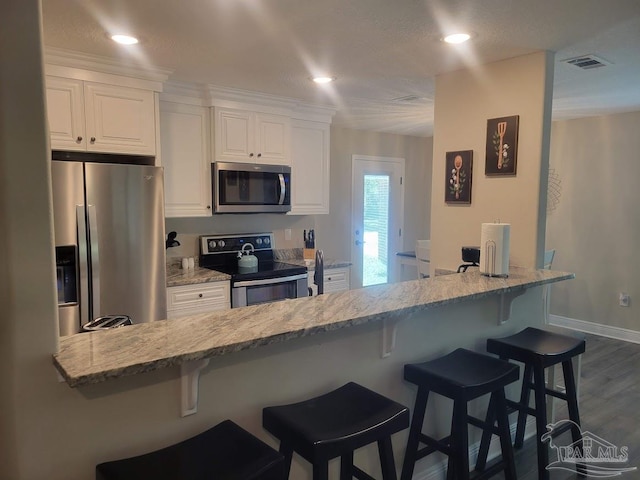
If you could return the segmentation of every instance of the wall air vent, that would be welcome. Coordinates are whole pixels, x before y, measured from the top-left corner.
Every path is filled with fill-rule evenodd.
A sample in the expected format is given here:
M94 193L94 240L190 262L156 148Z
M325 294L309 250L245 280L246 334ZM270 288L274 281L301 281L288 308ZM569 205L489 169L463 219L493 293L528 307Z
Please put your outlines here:
M592 54L584 55L563 60L563 62L568 64L573 65L586 70L596 68L607 66L611 65L611 63L603 59Z

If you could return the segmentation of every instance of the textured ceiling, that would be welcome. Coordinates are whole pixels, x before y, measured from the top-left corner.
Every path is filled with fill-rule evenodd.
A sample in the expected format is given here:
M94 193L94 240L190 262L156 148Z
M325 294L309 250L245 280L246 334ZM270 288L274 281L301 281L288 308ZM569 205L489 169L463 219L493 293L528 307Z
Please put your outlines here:
M119 0L42 0L44 45L116 59L124 63L170 70L170 81L216 85L271 94L339 108L333 123L354 128L427 136L432 132L433 117L434 75L542 50L556 51L553 111L555 119L640 110L640 0L441 0ZM612 64L601 69L585 70L562 63L563 59L592 53ZM458 29L470 30L476 35L471 43L455 47L438 41L444 33ZM143 41L135 47L120 47L107 38L107 32L130 31ZM308 79L319 72L336 76L337 82L320 88ZM394 100L409 96L417 97L411 102Z

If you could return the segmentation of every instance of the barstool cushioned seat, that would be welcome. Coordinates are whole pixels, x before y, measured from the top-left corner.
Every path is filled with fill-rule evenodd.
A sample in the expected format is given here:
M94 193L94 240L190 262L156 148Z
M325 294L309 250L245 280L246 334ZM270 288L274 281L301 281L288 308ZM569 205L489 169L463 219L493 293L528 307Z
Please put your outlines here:
M532 414L536 419L537 454L538 458L538 479L543 480L550 478L546 467L549 463L548 447L542 440L542 435L547 432L547 419L546 394L566 401L570 420L576 424L567 423L564 429L554 430L554 437L571 428L573 442L581 442L580 429L574 425L580 425L575 378L573 370L572 358L580 355L585 352L586 346L585 340L540 329L529 327L516 334L502 338L491 338L487 340L487 351L495 354L506 360L510 359L524 363L525 367L520 398L519 402L507 401L508 405L519 413L515 442L516 448L522 448L527 416ZM564 375L565 393L547 387L545 380L545 369L560 363L562 365ZM535 408L529 407L530 391L534 390ZM487 443L487 439L483 438L482 443Z
M516 480L515 466L508 421L504 387L518 380L519 376L519 366L492 357L464 349L458 349L442 357L418 364L408 364L404 366L404 379L419 386L406 450L401 479L411 480L416 461L436 451L444 453L449 456L447 479L469 479L468 423L485 430L490 438L493 433L499 436L502 452L502 459L489 467L485 466L489 449L480 451L476 465L479 478L487 478L504 469L506 480ZM454 400L451 435L439 440L422 433L428 397L431 391ZM491 393L486 419L484 421L468 415L468 401ZM419 450L420 443L427 446ZM495 429L495 418L498 423Z
M353 453L356 449L377 441L384 479L395 479L396 475L391 442L391 435L408 427L409 423L409 410L404 406L353 382L323 395L293 404L263 408L263 427L280 440L280 452L284 454L287 474L289 470L294 450L313 465L314 479L328 478L328 460L341 456L341 478L350 478L354 475L361 475L361 470L353 465Z
M153 452L130 458L102 463L96 466L96 480L140 480L144 479L163 480L284 480L284 459L281 454L230 420L226 420L205 432L174 445Z

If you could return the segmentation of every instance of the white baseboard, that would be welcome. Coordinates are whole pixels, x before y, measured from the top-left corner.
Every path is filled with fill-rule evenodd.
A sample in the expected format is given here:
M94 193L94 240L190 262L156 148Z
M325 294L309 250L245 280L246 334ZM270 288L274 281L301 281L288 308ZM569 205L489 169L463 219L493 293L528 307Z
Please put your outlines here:
M447 461L445 460L434 465L427 467L422 470L418 468L419 464L417 464L411 480L442 480L446 479ZM499 439L494 435L491 441L487 460L488 462L495 458L501 454ZM525 428L525 441L535 434L535 419L529 416ZM473 466L477 458L480 445L480 441L469 446L469 463ZM515 437L516 423L514 423L510 426L512 437Z
M561 327L610 338L640 344L640 331L638 331L600 324L551 314L549 317L549 324L556 326Z

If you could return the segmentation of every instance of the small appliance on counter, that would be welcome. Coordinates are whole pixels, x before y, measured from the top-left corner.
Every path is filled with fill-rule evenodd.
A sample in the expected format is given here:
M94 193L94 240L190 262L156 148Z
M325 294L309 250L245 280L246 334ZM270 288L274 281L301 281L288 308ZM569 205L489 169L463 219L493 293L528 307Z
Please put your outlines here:
M230 275L232 308L247 306L293 298L308 296L307 266L275 261L273 249L274 239L272 233L200 236L200 267L215 270ZM251 253L246 252L247 245L251 247Z
M462 261L465 262L458 267L457 273L466 272L467 268L472 267L478 267L480 259L480 247L476 246L462 246Z
M126 315L105 315L97 318L90 322L86 323L83 327L83 331L87 332L111 329L132 325L133 323L130 317Z

